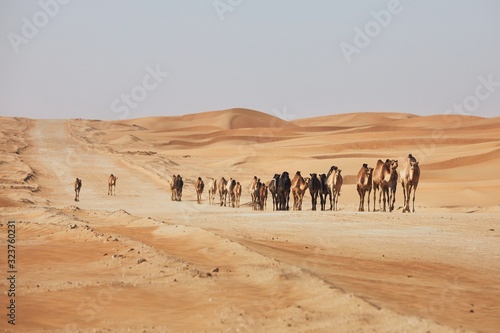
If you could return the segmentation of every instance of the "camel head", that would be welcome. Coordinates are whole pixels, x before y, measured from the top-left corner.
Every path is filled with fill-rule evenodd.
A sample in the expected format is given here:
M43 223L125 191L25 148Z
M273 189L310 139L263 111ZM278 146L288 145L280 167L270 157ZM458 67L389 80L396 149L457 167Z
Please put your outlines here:
M296 175L301 176L301 171L296 171Z
M367 175L372 175L373 173L373 171L374 169L370 167L368 168L367 169Z
M311 179L313 179L317 177L317 174L315 173L310 173Z
M364 168L368 168L368 164L366 163L364 163L362 167Z
M417 161L413 162L415 161L411 161L410 164L410 168L413 170L419 167L419 162Z
M336 175L340 175L342 170L343 169L337 169L335 172Z
M391 169L396 169L398 166L398 160L391 160L390 163Z

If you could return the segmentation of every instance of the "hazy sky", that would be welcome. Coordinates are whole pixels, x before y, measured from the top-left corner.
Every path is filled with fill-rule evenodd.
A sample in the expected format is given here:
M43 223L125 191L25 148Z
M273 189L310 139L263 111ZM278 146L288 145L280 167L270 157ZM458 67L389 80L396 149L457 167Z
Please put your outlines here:
M29 1L0 0L0 115L39 118L74 118L113 119L193 113L237 107L255 109L287 119L351 112L378 111L403 112L424 115L450 112L489 117L500 116L500 0L382 0L338 0L158 0L154 1L52 0Z

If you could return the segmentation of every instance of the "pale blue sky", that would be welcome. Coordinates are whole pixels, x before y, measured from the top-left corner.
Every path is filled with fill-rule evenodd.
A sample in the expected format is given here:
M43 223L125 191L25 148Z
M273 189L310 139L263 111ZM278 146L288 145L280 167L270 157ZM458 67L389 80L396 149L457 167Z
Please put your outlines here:
M352 112L379 111L412 113L422 115L445 113L455 105L462 104L454 112L490 117L500 116L500 1L496 0L401 0L398 6L395 1L273 0L165 0L161 1L45 0L35 1L0 0L0 115L39 118L73 118L112 119L184 114L237 107L255 109L287 119ZM348 60L340 47L347 44L358 50ZM367 29L372 36L368 45L357 35L357 31ZM383 21L377 22L373 13L378 13ZM161 71L155 80L150 72Z

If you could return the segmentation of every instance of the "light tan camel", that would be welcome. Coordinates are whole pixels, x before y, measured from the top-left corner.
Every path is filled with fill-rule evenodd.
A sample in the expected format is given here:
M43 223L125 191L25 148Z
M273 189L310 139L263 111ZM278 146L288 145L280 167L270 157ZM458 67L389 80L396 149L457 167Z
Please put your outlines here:
M395 166L397 168L398 161L386 159L385 163L379 159L375 168L374 169L372 178L373 182L372 189L373 187L374 194L373 198L374 202L374 212L376 208L376 195L377 189L380 189L379 198L379 207L380 211L386 211L386 204L389 203L389 184L391 177L391 166ZM383 201L383 207L382 204L382 199Z
M111 174L108 179L108 195L115 195L116 189L116 180L119 178Z
M212 205L213 205L215 200L215 196L217 192L217 180L213 179L215 178L210 178L210 180L208 186L209 204Z
M220 206L226 206L227 204L227 196L228 192L227 185L228 182L223 176L218 183L218 190L220 198Z
M401 171L401 183L403 188L404 200L404 205L403 212L410 212L409 203L411 193L413 189L413 200L412 212L415 212L414 204L415 200L415 193L417 189L419 181L420 176L420 172L419 163L410 153L405 161Z
M256 198L255 197L257 184L258 180L257 176L254 176L251 182L250 183L249 188L249 192L251 196L251 201L252 203L255 202Z
M170 181L171 196L171 200L173 201L176 200L177 196L175 184L177 176L175 175L173 175Z
M370 196L372 188L372 180L373 168L369 168L367 164L363 164L357 175L357 190L360 197L360 201L358 211L364 211L364 201L366 193L368 193L367 199L368 205L368 212L370 209Z
M78 178L77 177L74 184L75 196L75 201L80 201L79 198L80 191L82 186L82 180Z
M239 208L240 204L241 197L242 191L242 187L240 183L238 181L234 189L236 205L236 208Z
M197 203L200 204L201 204L201 196L203 192L204 188L204 183L201 177L198 177L198 178L194 184L197 196Z
M303 198L305 193L308 188L308 181L307 181L301 176L301 172L297 171L294 177L291 182L291 190L293 197L294 202L293 205L293 210L302 210L302 206Z
M328 179L327 184L331 193L331 210L336 211L338 210L338 201L343 183L343 178L341 174L342 169L336 169L330 176Z

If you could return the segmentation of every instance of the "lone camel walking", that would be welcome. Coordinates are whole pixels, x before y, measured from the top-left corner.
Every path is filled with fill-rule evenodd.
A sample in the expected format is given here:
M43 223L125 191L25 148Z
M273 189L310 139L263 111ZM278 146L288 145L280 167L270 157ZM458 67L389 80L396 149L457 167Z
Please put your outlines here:
M80 190L82 186L82 180L78 178L77 177L74 184L75 196L75 201L80 201L79 198Z
M119 178L111 174L108 179L108 195L115 195L116 189L116 180Z

